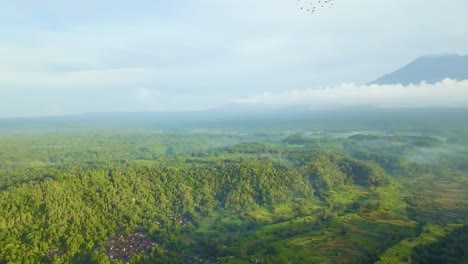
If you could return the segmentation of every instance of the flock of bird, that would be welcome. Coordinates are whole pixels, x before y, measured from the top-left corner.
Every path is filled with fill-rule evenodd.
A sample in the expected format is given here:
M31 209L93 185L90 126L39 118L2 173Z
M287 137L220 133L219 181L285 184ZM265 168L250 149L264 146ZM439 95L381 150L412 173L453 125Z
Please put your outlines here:
M296 5L303 11L305 11L311 14L314 14L318 9L327 7L330 8L334 6L335 2L335 0L297 0Z

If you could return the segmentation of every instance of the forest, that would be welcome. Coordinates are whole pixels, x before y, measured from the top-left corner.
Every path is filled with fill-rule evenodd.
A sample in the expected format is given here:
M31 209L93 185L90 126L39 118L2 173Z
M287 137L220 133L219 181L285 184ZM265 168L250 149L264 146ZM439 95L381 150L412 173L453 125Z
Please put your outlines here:
M467 263L468 231L468 131L464 129L415 129L371 130L341 129L329 130L307 129L232 130L210 129L175 131L164 131L148 127L136 129L108 129L95 127L86 129L54 130L0 131L0 263Z

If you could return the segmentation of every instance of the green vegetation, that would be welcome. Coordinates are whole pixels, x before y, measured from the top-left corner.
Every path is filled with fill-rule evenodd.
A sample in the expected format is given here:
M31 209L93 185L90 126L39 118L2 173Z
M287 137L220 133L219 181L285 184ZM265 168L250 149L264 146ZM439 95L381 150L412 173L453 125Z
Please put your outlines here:
M291 131L240 133L219 131L215 133L196 131L169 134L154 130L123 131L114 132L103 130L54 133L33 132L20 134L1 133L0 141L0 263L298 263L466 263L467 234L468 206L468 170L467 133L463 131L417 131L393 133L335 131L331 132Z

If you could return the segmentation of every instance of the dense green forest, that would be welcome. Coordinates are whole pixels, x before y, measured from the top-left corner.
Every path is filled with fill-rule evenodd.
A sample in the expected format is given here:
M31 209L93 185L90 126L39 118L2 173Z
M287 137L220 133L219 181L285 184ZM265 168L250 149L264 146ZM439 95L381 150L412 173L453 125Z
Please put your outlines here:
M0 132L0 263L375 263L467 263L468 185L468 132L464 130L372 131L341 130L329 131L305 130L250 131L246 132L205 130L168 133L147 128L136 130L87 129L68 131Z

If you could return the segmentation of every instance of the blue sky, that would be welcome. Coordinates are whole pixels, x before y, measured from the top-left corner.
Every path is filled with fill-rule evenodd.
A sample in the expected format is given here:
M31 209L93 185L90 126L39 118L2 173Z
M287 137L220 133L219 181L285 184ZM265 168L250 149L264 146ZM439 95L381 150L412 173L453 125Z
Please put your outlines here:
M307 91L329 87L343 87L342 83L364 84L420 56L444 53L468 54L468 7L466 0L434 1L416 0L412 1L336 0L335 7L320 10L313 15L306 14L297 8L294 0L262 0L132 1L94 1L24 0L0 1L0 117L77 114L91 112L134 111L173 111L210 109L234 102L253 101L245 100L272 94L283 95L295 91Z

